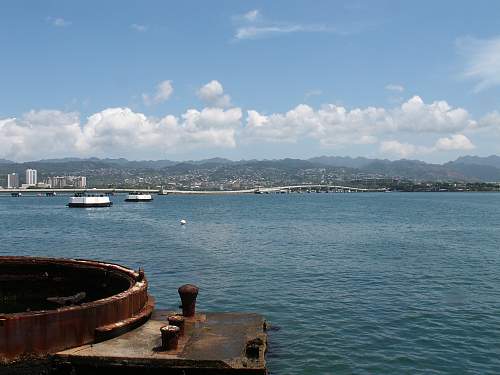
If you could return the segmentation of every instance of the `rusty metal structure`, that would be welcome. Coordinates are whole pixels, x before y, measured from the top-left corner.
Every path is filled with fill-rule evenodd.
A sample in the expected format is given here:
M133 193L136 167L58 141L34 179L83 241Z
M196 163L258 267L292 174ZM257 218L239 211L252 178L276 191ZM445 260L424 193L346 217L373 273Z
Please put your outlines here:
M153 310L154 300L148 293L148 284L143 272L139 272L114 264L85 260L41 258L35 257L0 257L0 363L7 363L23 358L41 357L45 355L81 345L98 342L120 335L140 325L148 320Z
M185 317L191 317L195 316L196 306L196 299L199 291L198 287L192 284L185 284L178 288L178 292L182 303L180 307L182 308L184 318Z

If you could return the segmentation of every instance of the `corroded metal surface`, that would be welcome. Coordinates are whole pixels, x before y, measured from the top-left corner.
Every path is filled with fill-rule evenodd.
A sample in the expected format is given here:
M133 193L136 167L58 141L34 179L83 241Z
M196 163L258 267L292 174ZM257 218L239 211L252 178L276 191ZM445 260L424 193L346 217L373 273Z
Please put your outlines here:
M114 336L118 328L122 334L129 327L134 327L148 318L153 308L153 303L147 292L148 283L144 275L118 265L85 260L20 257L0 257L0 290L3 299L0 304L0 362L8 362L24 357L35 357L94 342L96 338L96 332L100 334L100 340L105 339L107 334ZM50 306L51 297L61 297L74 295L76 291L85 293L86 298L77 304L66 306Z
M267 343L263 317L257 314L247 313L198 313L193 317L185 318L185 334L179 338L177 347L164 351L160 332L174 312L163 310L155 310L150 320L138 328L116 338L92 345L87 345L59 352L53 356L55 368L61 369L60 374L82 375L103 373L110 374L218 374L256 374L263 375L267 374L265 355Z
M199 291L198 287L192 284L186 284L178 288L178 292L181 299L182 305L179 307L182 307L184 317L191 317L195 315L196 299Z

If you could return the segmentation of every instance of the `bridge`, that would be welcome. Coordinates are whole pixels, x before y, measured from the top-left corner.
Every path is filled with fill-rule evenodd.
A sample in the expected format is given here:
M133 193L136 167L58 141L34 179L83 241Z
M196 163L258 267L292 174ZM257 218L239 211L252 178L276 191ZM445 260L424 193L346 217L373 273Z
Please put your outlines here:
M225 194L229 195L240 194L259 194L317 192L341 193L378 192L384 192L388 189L371 189L338 185L316 184L305 184L301 185L297 185L270 187L262 187L240 190L181 190L149 189L104 188L59 188L55 189L51 188L7 189L0 189L0 194L20 194L37 195L41 194L45 195L62 194L88 193L95 194L114 194L138 192L142 193L166 195L171 194L201 194L216 195Z
M298 185L286 186L263 188L263 187L255 189L255 193L261 194L272 193L281 193L304 192L327 192L342 193L365 192L384 192L388 190L385 188L377 189L373 189L354 187L337 185L317 184L306 184L302 185Z

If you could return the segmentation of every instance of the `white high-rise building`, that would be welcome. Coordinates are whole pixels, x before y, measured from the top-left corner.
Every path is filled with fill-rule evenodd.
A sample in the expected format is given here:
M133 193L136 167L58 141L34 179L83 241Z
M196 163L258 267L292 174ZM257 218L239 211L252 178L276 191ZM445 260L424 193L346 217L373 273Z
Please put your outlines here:
M11 173L7 175L7 188L11 189L14 188L18 188L19 186L19 175L16 173Z
M74 187L77 188L85 188L86 186L86 177L84 176L79 176L74 179Z
M31 185L33 186L37 184L37 170L31 169L27 169L26 172L26 183L27 185Z

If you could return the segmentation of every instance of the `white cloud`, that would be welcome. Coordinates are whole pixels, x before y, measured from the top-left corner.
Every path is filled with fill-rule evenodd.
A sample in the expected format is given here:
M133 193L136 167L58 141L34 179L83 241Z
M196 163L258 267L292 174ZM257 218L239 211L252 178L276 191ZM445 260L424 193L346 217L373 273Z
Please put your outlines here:
M244 19L250 22L252 22L256 21L259 16L259 10L255 9L253 10L251 10L244 14L243 17Z
M379 150L385 154L397 155L399 157L406 158L410 156L426 155L434 152L447 151L468 151L474 149L475 147L469 139L464 134L456 134L449 137L445 137L438 139L432 147L426 146L416 145L404 142L400 142L396 140L383 141L380 144Z
M235 35L236 40L252 39L256 39L265 37L272 36L301 32L335 32L336 29L322 25L306 25L294 24L288 25L280 25L248 26L237 28Z
M441 151L457 150L464 151L471 150L475 148L475 147L472 143L465 135L461 134L456 134L449 137L440 138L435 145L435 149Z
M76 142L81 134L77 113L66 113L55 110L42 110L40 111L31 111L27 113L19 119L15 118L0 120L0 156L20 160L26 160L37 155L43 155L43 157L53 157L74 154L73 146Z
M420 97L414 96L402 105L392 109L379 108L375 107L357 108L349 110L345 107L332 104L326 105L317 110L307 105L302 104L285 113L280 113L264 115L254 111L248 111L247 123L245 129L246 136L251 139L257 139L272 142L296 142L304 138L310 138L318 140L323 146L334 146L346 144L360 144L375 143L379 136L387 134L407 133L455 133L471 127L475 123L464 108L453 108L444 101L437 101L426 105Z
M406 158L418 154L423 154L431 152L431 149L427 148L423 146L418 146L411 144L407 143L403 143L396 140L387 141L381 142L380 147L380 151L385 154L397 155L399 157Z
M453 132L460 131L475 124L470 117L469 113L464 108L453 108L445 101L436 101L430 104L425 104L419 96L414 96L398 108L391 111L391 117L398 130L422 132Z
M139 32L143 32L147 31L148 27L146 25L136 24L134 23L133 25L132 23L130 27L134 30Z
M87 123L82 126L82 135L76 147L84 154L93 155L105 154L111 151L118 155L126 155L131 153L142 154L150 149L160 154L201 147L234 147L236 143L235 138L235 131L240 125L241 111L238 107L227 110L216 108L206 108L200 111L193 109L187 110L180 118L170 115L160 119L150 118L141 113L134 112L128 108L110 108L89 117Z
M143 101L147 105L152 105L160 103L165 101L169 99L173 92L173 86L171 80L166 80L161 82L157 85L155 94L152 97L148 94L142 94Z
M52 26L57 27L66 27L71 25L72 24L71 22L59 17L47 17L47 20Z
M496 111L495 111L488 113L481 118L477 123L477 127L480 128L486 128L491 127L495 128L500 129L500 112Z
M0 158L23 160L68 156L98 156L140 158L160 158L168 154L207 148L235 148L240 144L284 142L288 143L317 142L321 147L335 148L356 145L378 145L379 152L404 157L451 151L467 151L476 147L466 135L481 128L483 132L500 129L500 114L494 111L475 122L464 108L453 108L446 101L437 101L426 104L418 95L394 108L370 107L349 109L341 105L329 104L316 109L303 103L286 112L265 114L254 110L247 110L246 124L242 124L242 110L238 108L225 108L231 103L220 82L213 80L199 89L197 94L209 105L203 109L189 109L179 116L169 114L161 118L156 118L125 108L108 108L93 114L82 122L75 112L67 113L55 110L31 111L17 118L0 119ZM164 100L171 95L171 87L163 82L158 87L158 91L150 100ZM414 137L422 140L429 145L417 145L400 140Z
M465 67L463 73L463 77L473 80L477 82L473 91L478 92L494 86L500 85L500 37L488 39L479 39L468 37L458 39L457 44L459 51L465 59Z
M287 22L277 22L264 19L259 10L255 9L247 12L247 13L233 17L234 22L237 26L234 33L235 40L256 39L302 32L316 33L333 32L344 34L332 27L321 24L303 24Z
M197 92L198 97L204 102L208 105L217 107L224 108L231 106L231 100L229 95L224 94L224 90L222 85L218 80L213 80L201 87Z
M403 92L405 90L404 86L397 84L389 84L385 86L385 89L389 91L399 92Z
M231 148L236 146L235 136L237 129L241 127L241 111L238 107L225 110L218 108L206 108L200 111L195 109L187 110L180 118L172 115L168 115L160 119L149 117L141 113L137 113L128 108L109 108L90 116L85 123L80 123L78 114L47 110L29 112L19 119L13 118L0 120L0 157L16 160L31 160L46 157L79 156L102 156L139 158L144 157L155 157L160 158L168 152L172 153L194 149L207 148Z

